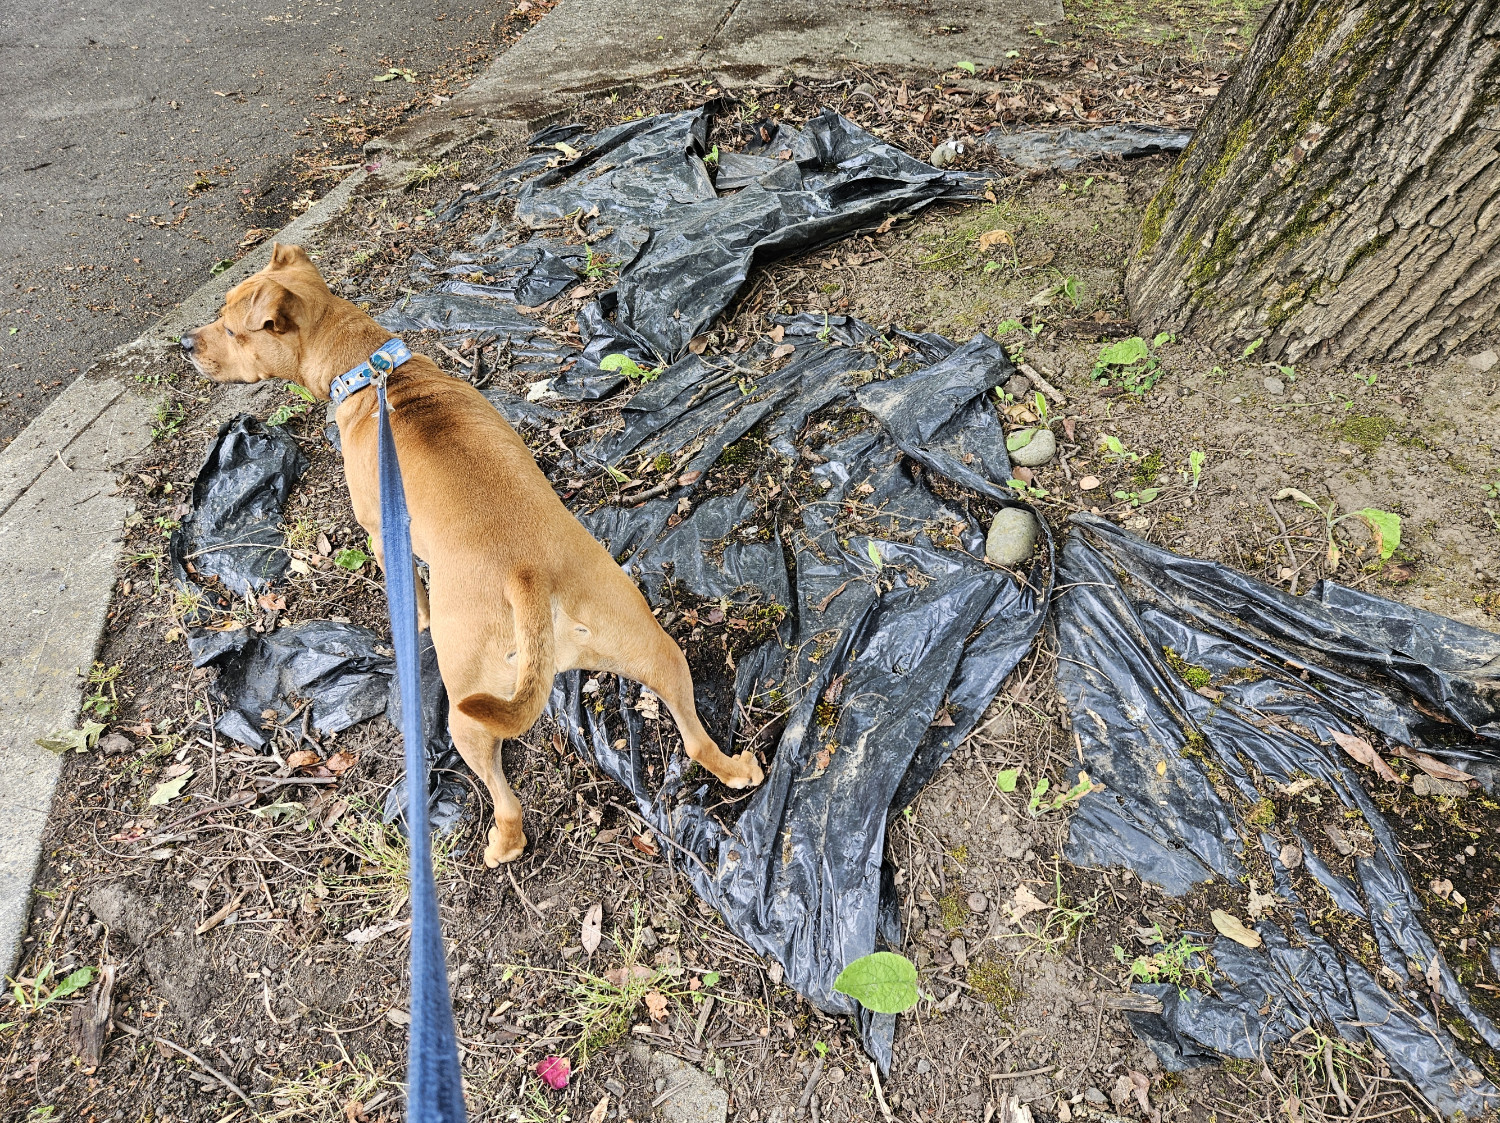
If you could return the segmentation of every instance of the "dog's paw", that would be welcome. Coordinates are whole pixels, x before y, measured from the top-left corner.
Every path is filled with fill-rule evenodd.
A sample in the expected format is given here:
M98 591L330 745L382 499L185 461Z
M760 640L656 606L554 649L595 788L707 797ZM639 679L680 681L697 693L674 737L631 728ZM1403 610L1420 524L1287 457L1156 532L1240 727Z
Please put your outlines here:
M491 827L488 836L488 843L483 856L487 867L492 868L515 861L521 857L528 842L523 832L517 831L515 840L509 837L502 839L498 827Z
M756 759L748 750L729 759L734 771L721 778L727 786L733 789L740 789L756 786L763 782L764 774Z

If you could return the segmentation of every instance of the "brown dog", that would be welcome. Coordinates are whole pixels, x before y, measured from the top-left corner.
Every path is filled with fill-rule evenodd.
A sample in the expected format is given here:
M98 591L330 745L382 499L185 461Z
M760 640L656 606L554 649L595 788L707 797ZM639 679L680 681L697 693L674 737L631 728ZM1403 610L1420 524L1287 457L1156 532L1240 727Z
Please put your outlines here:
M528 731L545 707L555 673L572 669L618 673L650 688L665 701L682 733L688 754L733 789L760 783L763 772L748 751L727 758L699 722L687 659L656 620L636 585L563 505L515 431L474 387L443 373L427 356L415 355L387 376L392 429L405 483L414 551L430 568L430 609L418 580L419 626L430 628L450 706L450 731L466 762L487 785L496 809L484 860L491 866L519 858L526 844L520 806L501 767L500 742ZM394 336L354 305L333 295L301 247L275 245L267 267L229 291L221 318L183 337L182 346L199 372L221 382L294 381L326 401L334 378L365 361ZM377 470L377 398L373 387L348 396L336 412L355 517L369 533L382 566Z

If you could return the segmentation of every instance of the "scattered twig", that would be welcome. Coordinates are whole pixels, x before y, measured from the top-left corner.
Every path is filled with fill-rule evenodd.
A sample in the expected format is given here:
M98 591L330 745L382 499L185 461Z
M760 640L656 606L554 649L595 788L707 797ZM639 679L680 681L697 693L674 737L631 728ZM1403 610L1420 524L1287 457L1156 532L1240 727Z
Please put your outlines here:
M824 1071L825 1061L824 1056L819 1056L815 1059L811 1073L793 1113L794 1119L806 1111Z
M1300 570L1285 522L1271 501L1267 499L1267 506L1270 511L1282 534L1282 539L1288 558L1288 564L1292 571L1290 587L1291 595L1295 596L1297 592L1297 586Z
M216 927L236 910L248 894L249 890L243 890L195 928L195 935L201 936Z
M156 1036L155 1041L182 1054L200 1066L205 1072L213 1077L254 1111L255 1105L251 1097L222 1072L208 1064L196 1054L164 1037Z

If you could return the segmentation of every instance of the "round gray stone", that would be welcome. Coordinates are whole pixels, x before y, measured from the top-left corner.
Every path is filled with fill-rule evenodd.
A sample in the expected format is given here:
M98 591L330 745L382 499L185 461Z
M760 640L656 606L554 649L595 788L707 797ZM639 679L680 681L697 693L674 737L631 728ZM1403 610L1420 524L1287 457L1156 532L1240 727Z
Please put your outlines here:
M1005 393L1012 398L1018 401L1028 396L1032 389L1030 380L1024 375L1016 374L1006 381L1003 388Z
M986 558L997 565L1016 566L1030 560L1041 532L1036 517L1024 509L1007 507L1000 510L993 520L986 542Z
M1013 465L1027 467L1036 467L1049 463L1057 453L1057 440L1049 428L1041 428L1036 431L1028 444L1008 454Z
M1262 380L1263 387L1270 393L1274 395L1282 395L1285 391L1285 385L1282 380L1274 377L1267 377Z

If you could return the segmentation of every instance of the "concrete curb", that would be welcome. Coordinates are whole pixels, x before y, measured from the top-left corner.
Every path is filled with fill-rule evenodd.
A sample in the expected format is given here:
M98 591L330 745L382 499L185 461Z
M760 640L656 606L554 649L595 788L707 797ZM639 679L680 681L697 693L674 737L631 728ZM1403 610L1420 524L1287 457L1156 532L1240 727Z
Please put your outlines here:
M6 613L0 616L0 772L6 783L0 798L0 969L10 975L18 961L30 905L30 891L61 765L61 759L35 742L54 731L77 727L81 714L83 684L100 647L131 502L116 494L120 469L151 446L154 421L167 396L151 389L163 367L179 362L174 337L215 317L226 292L269 261L270 240L209 281L143 334L99 361L55 399L0 455L0 569L6 589ZM345 178L308 211L275 235L275 240L302 244L339 213L375 173L363 169ZM410 165L388 157L376 171L382 180L396 184Z

